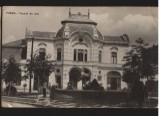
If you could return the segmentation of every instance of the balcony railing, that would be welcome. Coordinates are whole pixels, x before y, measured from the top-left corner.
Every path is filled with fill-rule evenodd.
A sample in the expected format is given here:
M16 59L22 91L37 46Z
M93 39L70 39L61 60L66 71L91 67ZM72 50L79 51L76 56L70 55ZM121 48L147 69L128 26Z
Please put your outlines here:
M54 61L54 64L57 65L64 65L77 66L87 66L85 65L89 66L93 66L104 67L116 67L114 68L118 67L116 68L122 68L122 65L124 64L116 64L106 63L92 62L87 62L73 61L68 61L64 60L66 61Z

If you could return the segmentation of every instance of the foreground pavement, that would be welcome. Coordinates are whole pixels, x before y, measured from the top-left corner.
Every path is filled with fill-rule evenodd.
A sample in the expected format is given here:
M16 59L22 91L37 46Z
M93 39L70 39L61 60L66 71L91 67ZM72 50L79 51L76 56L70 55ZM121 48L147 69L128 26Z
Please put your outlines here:
M25 104L12 102L2 101L2 107L5 108L38 108L36 106Z
M48 94L46 98L41 97L43 96L41 95L39 96L39 100L36 98L26 98L14 97L2 96L2 107L10 107L7 103L11 104L11 107L16 107L27 108L25 107L31 108L35 107L40 108L129 108L136 108L139 106L135 103L131 103L129 104L123 103L109 103L102 101L100 102L96 101L92 101L86 100L86 101L79 99L73 100L72 98L70 99L58 99L50 100L49 96ZM158 103L157 99L155 103L150 103L144 104L146 105L141 108L157 108L156 103L156 102Z

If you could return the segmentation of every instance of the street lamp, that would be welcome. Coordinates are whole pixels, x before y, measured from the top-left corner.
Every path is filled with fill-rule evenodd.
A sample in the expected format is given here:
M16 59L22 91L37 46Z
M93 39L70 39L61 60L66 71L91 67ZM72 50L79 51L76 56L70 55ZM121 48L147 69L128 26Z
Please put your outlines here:
M31 53L31 70L30 75L29 88L29 93L31 93L31 88L32 76L32 67L33 55L33 47L34 37L33 35L32 40Z

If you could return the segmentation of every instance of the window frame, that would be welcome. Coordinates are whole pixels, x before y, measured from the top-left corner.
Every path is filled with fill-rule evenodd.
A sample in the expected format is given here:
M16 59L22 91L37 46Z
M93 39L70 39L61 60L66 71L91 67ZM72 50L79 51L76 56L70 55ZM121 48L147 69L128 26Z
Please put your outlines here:
M61 61L62 59L62 49L61 48L57 48L57 61Z
M88 54L87 56L88 53L88 50L86 49L73 49L73 61L82 62L87 62L88 58Z
M99 54L98 59L100 64L102 61L102 52L103 51L99 50Z
M111 52L111 63L113 64L117 64L117 52ZM114 55L114 53L115 53L115 54Z

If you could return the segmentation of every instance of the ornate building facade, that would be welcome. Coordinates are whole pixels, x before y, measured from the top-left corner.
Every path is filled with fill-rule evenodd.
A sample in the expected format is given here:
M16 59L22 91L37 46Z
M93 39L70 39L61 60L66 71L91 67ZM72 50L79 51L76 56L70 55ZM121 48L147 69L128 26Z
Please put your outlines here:
M62 27L56 33L52 32L47 32L31 31L26 29L25 39L17 41L21 44L18 46L19 54L22 54L20 61L21 65L22 73L22 78L25 74L23 70L26 63L26 59L30 59L32 43L33 38L33 53L37 52L44 55L50 54L51 56L50 60L54 63L55 71L49 77L49 81L52 85L57 83L59 88L66 89L68 82L69 82L73 88L81 90L83 85L86 82L78 81L74 81L77 80L70 77L70 72L76 68L81 69L81 75L88 75L88 81L95 79L100 83L101 83L105 90L121 90L127 88L127 84L122 81L123 69L122 65L124 64L123 59L125 53L129 48L129 39L126 34L118 36L106 36L101 33L97 28L97 23L90 19L90 12L86 15L80 14L82 13L73 14L69 11L69 17L65 20L61 20ZM2 48L2 58L6 57L3 54L7 53L7 49L11 46L11 42L10 44L4 44ZM34 77L32 80L32 89L36 89L36 81ZM28 83L29 88L29 79L25 80L22 80L19 86L23 87L23 83Z

